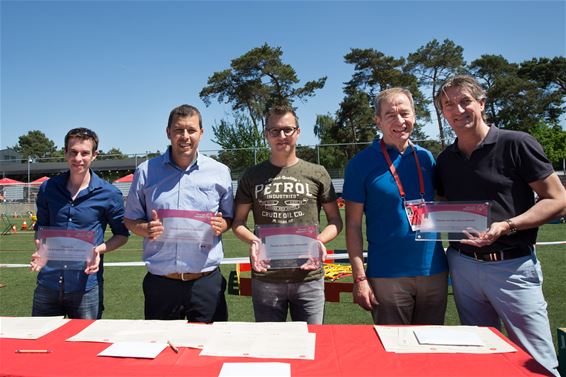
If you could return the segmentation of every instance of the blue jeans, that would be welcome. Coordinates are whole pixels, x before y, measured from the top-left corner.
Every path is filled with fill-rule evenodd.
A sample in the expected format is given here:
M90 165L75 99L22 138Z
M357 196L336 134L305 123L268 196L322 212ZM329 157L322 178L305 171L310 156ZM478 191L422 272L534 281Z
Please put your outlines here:
M307 282L293 283L274 283L261 281L255 278L252 281L252 299L255 318L256 322L282 322L286 321L288 309L290 312L292 321L305 321L309 324L323 324L325 298L324 291L324 279Z
M96 286L91 290L65 293L61 290L54 290L38 285L37 286L34 293L32 311L32 316L65 316L76 319L100 319L102 315L102 300L101 295L102 291L102 287Z
M449 247L447 254L450 269L455 300L461 323L465 325L489 326L501 329L500 320L504 324L510 339L524 349L539 363L556 375L558 365L547 314L547 304L543 296L542 285L543 278L541 268L535 254L514 259L495 262L483 262L463 255Z

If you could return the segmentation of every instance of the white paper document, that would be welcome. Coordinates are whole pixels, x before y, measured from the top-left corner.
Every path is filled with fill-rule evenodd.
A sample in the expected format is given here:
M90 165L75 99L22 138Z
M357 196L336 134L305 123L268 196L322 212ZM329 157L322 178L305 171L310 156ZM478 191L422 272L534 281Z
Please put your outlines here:
M290 364L284 363L224 363L220 372L219 377L291 377L291 368Z
M480 354L497 353L516 352L516 349L506 342L487 327L465 326L374 326L375 329L384 347L387 352L404 353L475 353Z
M238 322L217 322L210 326L215 329L200 355L205 356L240 357L273 358L301 359L314 360L316 334L308 332L308 328L305 322L266 322L260 323Z
M213 331L212 326L200 324L189 324L184 320L165 321L155 320L97 320L67 341L102 342L112 343L133 341L146 342L157 342L166 343L170 341L178 347L182 347L203 348L206 341L210 338Z
M208 341L199 355L204 356L237 357L272 358L314 360L315 352L315 344L316 334L311 333L300 335L279 335L275 336L267 334L261 336L245 334L241 334L235 337L216 336Z
M425 327L414 328L413 332L418 340L419 344L436 345L470 346L485 346L485 344L476 332L468 331L460 331L453 329L450 327L443 327L439 328L435 327Z
M169 345L166 343L133 342L119 342L113 344L98 354L98 356L120 357L141 358L145 358L154 359Z
M27 339L37 339L45 335L67 323L70 319L65 319L61 316L56 317L0 317L0 338Z

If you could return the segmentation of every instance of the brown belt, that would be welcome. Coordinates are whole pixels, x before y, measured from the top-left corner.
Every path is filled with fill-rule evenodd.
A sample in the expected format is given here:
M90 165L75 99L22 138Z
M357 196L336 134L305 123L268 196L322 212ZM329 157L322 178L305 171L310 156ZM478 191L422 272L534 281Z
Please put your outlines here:
M189 281L196 280L200 278L211 274L217 270L215 269L213 270L204 272L194 273L172 273L165 275L160 275L163 277L171 279L185 281Z

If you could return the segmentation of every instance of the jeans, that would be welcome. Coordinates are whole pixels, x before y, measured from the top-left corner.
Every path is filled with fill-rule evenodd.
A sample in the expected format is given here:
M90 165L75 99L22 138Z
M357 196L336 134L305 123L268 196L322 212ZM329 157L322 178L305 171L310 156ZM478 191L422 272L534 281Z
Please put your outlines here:
M524 349L538 362L556 375L558 365L547 314L547 304L543 296L542 285L543 278L540 264L535 255L495 262L483 262L460 254L456 249L448 248L447 255L451 273L454 296L461 323L465 325L490 326L500 329L500 320L504 324L510 339Z
M282 322L286 321L288 308L290 311L292 321L305 321L309 324L323 324L325 298L324 291L324 282L323 278L314 281L295 283L274 283L261 281L254 278L252 281L252 299L255 318L256 322Z
M102 315L102 300L101 298L102 286L96 286L92 289L88 291L83 291L64 293L63 290L54 290L37 285L33 297L32 316L64 316L75 319L100 319Z

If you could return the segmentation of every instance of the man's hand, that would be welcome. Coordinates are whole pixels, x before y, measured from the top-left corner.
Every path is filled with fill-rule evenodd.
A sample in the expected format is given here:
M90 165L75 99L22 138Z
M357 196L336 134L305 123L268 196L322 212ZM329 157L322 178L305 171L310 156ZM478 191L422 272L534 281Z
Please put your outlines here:
M214 216L211 217L211 225L216 236L220 236L226 229L227 228L225 220L222 218L222 214L221 212L217 212Z
M152 217L151 221L148 222L147 229L148 234L147 238L151 241L155 240L164 232L164 228L159 218L156 210L152 210Z
M40 240L36 239L35 240L35 247L36 251L32 254L30 264L30 270L35 272L39 272L44 265L46 264L47 260L47 259L41 256L39 252L41 245L41 244Z
M97 273L99 271L100 257L100 252L98 251L98 247L94 247L96 248L93 248L93 256L91 260L87 265L84 271L88 275Z
M250 244L250 259L251 267L257 272L266 272L270 266L269 265L269 260L262 260L259 258L260 240L255 238Z
M309 258L300 268L304 270L315 270L319 269L326 258L327 254L326 248L323 242L319 240L318 239L316 244L318 248L318 258Z
M368 281L364 280L354 284L353 289L353 301L359 305L366 310L370 310L374 307L378 305L378 302L374 295L373 291Z
M506 234L509 230L509 224L503 221L504 222L495 222L490 225L489 229L484 232L474 232L472 231L468 232L464 231L464 233L468 238L459 241L460 243L477 247L482 247L490 245L496 241L499 237Z

